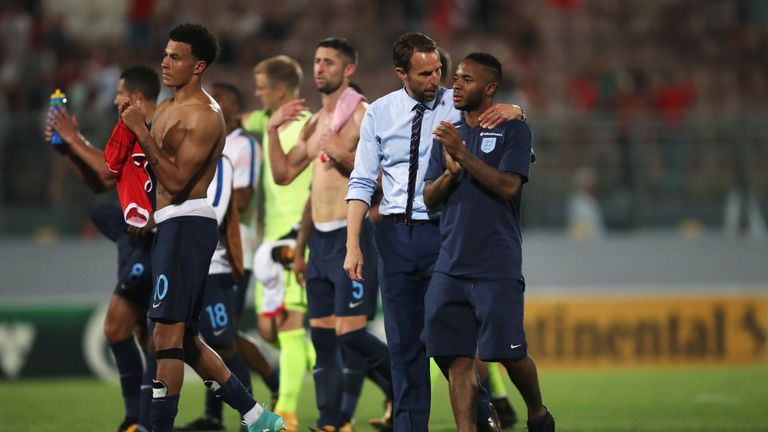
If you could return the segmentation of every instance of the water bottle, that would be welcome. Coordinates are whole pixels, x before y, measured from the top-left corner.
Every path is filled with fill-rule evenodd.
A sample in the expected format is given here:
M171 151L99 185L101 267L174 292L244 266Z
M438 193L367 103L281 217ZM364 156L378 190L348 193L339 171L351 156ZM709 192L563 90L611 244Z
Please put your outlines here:
M65 106L67 102L66 96L60 89L56 89L56 90L50 97L49 111ZM51 145L59 145L64 144L60 136L57 131L53 128L51 138Z

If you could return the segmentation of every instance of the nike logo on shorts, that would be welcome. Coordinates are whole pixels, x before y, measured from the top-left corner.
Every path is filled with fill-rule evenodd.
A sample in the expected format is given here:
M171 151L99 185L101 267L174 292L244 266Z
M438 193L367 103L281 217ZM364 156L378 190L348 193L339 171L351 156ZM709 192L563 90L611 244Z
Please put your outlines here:
M523 344L512 344L510 347L511 349L515 349L521 346Z
M363 300L356 302L349 302L349 308L355 308L362 304L365 301Z
M163 302L157 302L159 303L154 303L153 302L152 307L155 308L159 307L162 303Z
M221 328L223 329L213 331L213 335L215 336L219 336L220 335L227 330L225 329L227 328Z

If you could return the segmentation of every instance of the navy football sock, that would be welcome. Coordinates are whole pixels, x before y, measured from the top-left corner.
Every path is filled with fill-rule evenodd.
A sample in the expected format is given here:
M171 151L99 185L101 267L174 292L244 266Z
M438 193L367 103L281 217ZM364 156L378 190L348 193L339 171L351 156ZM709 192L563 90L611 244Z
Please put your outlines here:
M143 375L140 390L140 407L139 424L147 430L151 430L151 412L153 391L153 380L156 376L157 364L157 360L154 352L152 352L147 354L146 361L146 369Z
M272 394L278 393L279 389L279 367L275 367L272 372L272 374L268 376L263 378L265 384Z
M341 413L343 422L351 421L354 415L361 392L364 379L368 368L365 358L361 355L348 347L342 346L343 372L343 390L341 402Z
M125 408L126 418L138 420L140 412L139 401L140 389L142 378L143 369L141 355L132 335L121 341L110 344L111 351L114 355L120 376L120 380Z
M224 359L225 364L238 379L245 388L248 393L252 393L252 386L250 373L242 357L238 351L234 355L225 360Z
M237 377L248 393L251 393L251 378L246 366L240 354L238 352L224 361L226 366L229 368L233 375ZM222 399L216 396L212 390L208 389L206 392L205 403L205 412L206 416L214 418L220 421L222 420L222 413L223 403Z
M490 416L491 412L489 387L485 387L484 385L479 385L476 404L477 408L477 417L478 424L485 423ZM486 382L483 383L487 384Z
M339 340L342 345L354 351L363 356L366 360L368 367L374 369L382 378L391 383L391 373L389 352L386 345L379 339L371 334L364 328L338 336Z
M163 383L155 380L153 384L153 393L151 413L152 425L151 430L154 432L173 432L173 424L178 411L179 395L171 396L166 396L167 390Z
M384 377L380 375L373 369L367 369L367 378L376 384L386 396L387 400L393 400L394 397L393 392L392 383Z
M486 390L490 397L490 391L491 387L490 383L490 379L486 378L486 379L480 381L480 387Z
M339 426L341 422L339 408L341 404L341 397L343 381L339 360L339 349L335 329L328 329L311 327L310 331L312 340L316 353L316 363L313 373L315 383L316 401L319 414L317 425L322 426L328 425Z
M223 402L219 396L218 398L210 388L206 388L205 401L205 415L220 421L222 421L222 416Z
M242 417L255 406L256 402L234 373L232 373L229 379L216 390L215 389L215 394L221 398L225 402L240 413Z

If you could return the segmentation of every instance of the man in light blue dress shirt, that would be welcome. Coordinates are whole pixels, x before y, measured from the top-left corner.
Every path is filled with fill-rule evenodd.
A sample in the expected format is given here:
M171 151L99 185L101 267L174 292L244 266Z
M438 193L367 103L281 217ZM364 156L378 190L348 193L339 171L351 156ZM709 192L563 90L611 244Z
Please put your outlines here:
M436 45L432 39L420 33L406 33L399 38L392 49L395 72L405 86L377 100L369 107L362 122L354 169L350 177L347 199L347 252L344 269L353 280L362 280L363 259L360 247L360 232L381 172L383 195L379 210L383 218L376 229L376 238L383 264L382 295L387 343L390 351L394 392L393 422L395 431L427 431L430 406L429 364L424 345L420 338L424 320L424 297L440 247L438 214L428 211L423 200L424 176L428 166L432 144L432 133L440 121L456 122L462 118L460 112L453 107L452 91L438 86L442 72ZM503 121L523 117L522 110L514 105L495 105L481 115L480 122L483 127L495 127ZM489 418L479 410L477 419ZM484 430L489 424L479 424Z

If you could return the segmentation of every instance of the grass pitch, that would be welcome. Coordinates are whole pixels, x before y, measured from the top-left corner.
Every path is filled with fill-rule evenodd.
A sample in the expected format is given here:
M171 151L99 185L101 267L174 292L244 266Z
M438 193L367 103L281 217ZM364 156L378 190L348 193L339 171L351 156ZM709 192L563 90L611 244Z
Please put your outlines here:
M663 432L768 431L768 365L742 367L679 367L659 369L569 370L540 369L539 373L545 402L556 417L558 431L646 431ZM7 432L113 431L121 420L122 408L119 385L88 379L37 379L0 383L0 431ZM433 384L431 431L454 431L454 426L445 381ZM192 420L203 411L203 386L198 379L187 379L182 394L177 425ZM383 395L367 381L357 413L357 431L373 430L367 426L367 419L382 414ZM299 406L299 413L302 430L313 424L316 413L311 378L307 376ZM237 431L237 414L225 407L225 422L229 431ZM525 418L523 402L509 383L509 392L514 406ZM268 401L268 392L256 378L256 398L261 401ZM523 421L513 431L524 431L525 426Z

